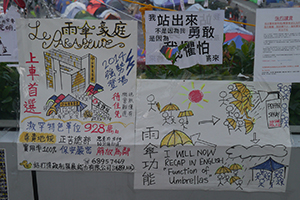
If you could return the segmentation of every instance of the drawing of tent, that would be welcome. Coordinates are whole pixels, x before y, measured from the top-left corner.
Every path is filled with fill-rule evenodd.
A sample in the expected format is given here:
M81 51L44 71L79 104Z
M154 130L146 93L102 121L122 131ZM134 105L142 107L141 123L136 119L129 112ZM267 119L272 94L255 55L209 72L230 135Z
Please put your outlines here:
M174 147L178 145L179 144L183 145L188 144L193 144L192 140L183 132L179 130L174 130L170 132L161 140L161 142L160 147L165 146L169 147L174 146Z
M273 176L273 173L277 170L282 169L280 168L284 168L284 179L286 175L286 169L288 166L277 162L275 161L270 157L269 159L262 163L250 168L252 171L252 182L254 179L254 170L266 170L271 172L270 184L271 184Z

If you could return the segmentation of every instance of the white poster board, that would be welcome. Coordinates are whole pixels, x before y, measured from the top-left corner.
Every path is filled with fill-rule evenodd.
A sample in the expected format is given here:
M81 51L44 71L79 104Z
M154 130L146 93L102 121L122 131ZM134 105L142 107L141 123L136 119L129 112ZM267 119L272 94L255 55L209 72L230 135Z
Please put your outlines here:
M67 170L76 171L130 171L134 170L133 161L134 129L135 113L134 100L135 96L136 74L137 23L133 21L64 20L42 19L25 19L17 21L17 29L19 52L21 103L20 132L18 140L18 169L23 170L55 170L62 171Z
M254 81L279 82L300 82L300 69L299 65L300 61L300 21L299 8L279 8L277 9L257 9L256 16L255 53L254 76Z
M136 145L135 153L136 161L136 169L134 187L138 189L189 189L222 190L261 191L276 192L284 192L286 188L291 148L289 128L289 120L288 107L290 91L290 84L249 82L168 80L138 80L137 88Z
M13 6L11 6L9 10L8 9L6 14L1 14L0 17L0 62L18 62L18 53L16 27L16 19L20 18L20 14L17 12L17 8Z
M184 68L190 67L198 63L203 65L214 64L222 64L223 56L222 46L223 40L223 30L224 10L219 10L215 11L186 11L182 12L154 11L145 11L146 27L146 65L167 64L173 64L170 60L166 59L164 55L168 56L177 52L176 58L174 65ZM179 53L177 51L177 47L184 43L188 43Z

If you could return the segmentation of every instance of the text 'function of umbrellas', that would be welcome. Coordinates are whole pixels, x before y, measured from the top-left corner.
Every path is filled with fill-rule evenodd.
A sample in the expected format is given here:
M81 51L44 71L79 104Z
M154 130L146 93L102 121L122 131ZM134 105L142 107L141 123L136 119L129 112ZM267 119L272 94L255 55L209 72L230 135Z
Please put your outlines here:
M189 144L193 145L193 143L189 136L187 135L183 132L179 130L173 130L170 132L161 140L160 147L165 146L170 147L174 147L180 144L180 145L184 146L183 145Z

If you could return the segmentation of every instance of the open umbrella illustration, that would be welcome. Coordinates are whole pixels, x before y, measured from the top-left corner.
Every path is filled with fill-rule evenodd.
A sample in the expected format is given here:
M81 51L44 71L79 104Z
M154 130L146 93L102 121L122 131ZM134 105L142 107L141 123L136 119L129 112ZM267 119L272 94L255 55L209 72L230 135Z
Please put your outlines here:
M188 144L193 144L192 140L183 132L179 130L173 130L167 134L161 141L160 147L165 146L170 147L174 146L174 147L179 144L183 145Z
M223 166L219 167L216 171L215 174L220 174L231 173L232 172L229 168L225 166Z
M237 124L235 120L231 118L227 118L226 121L228 121L229 125L232 126L233 129L235 129Z
M235 163L233 164L228 168L233 171L234 170L242 170L242 166L239 164Z
M229 178L230 177L224 174L229 173L231 173L231 171L228 167L224 166L219 167L216 171L215 174L219 174L218 175L217 177L219 181L219 185L217 186L222 185L223 185L222 180L225 180L226 182L230 181L228 180Z
M175 104L169 103L171 104L168 104L162 108L160 112L161 112L161 113L166 111L170 111L170 115L172 116L172 111L176 110L174 111L180 110L178 106Z
M193 116L195 114L190 110L184 110L186 111L182 111L178 114L178 118L185 117L186 117L186 123L188 123L188 118L189 116Z
M255 120L253 119L254 120L250 120L244 119L245 125L245 134L247 134L253 130L254 126L254 124Z
M237 171L240 170L242 170L242 166L239 164L235 163L233 164L228 168L232 171L233 171L234 174L237 175Z
M230 179L230 184L231 184L240 179L242 179L238 176L232 176Z

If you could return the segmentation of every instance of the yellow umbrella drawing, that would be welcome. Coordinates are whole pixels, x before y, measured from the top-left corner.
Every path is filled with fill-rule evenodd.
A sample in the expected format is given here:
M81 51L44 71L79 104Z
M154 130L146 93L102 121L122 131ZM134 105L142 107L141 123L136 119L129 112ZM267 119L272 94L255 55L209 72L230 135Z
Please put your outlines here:
M232 176L230 179L230 184L231 184L240 179L242 179L240 177L236 176Z
M235 129L237 124L235 120L231 118L227 118L226 121L228 121L228 122L233 128L234 129Z
M234 83L238 91L239 91L244 95L242 96L246 96L250 95L250 91L244 84L240 83Z
M216 171L215 174L220 174L231 173L231 171L228 167L224 166L219 167Z
M161 112L170 111L176 110L180 110L179 107L175 104L169 103L171 104L168 104L162 108Z
M178 114L178 118L185 117L186 117L186 123L187 121L188 123L188 118L187 117L192 116L195 114L191 111L193 110L184 110L186 111L182 111Z
M246 134L247 134L253 130L254 126L254 120L250 120L244 119L245 124Z
M228 168L233 171L238 170L242 170L242 166L236 163L233 164Z
M183 145L188 144L193 144L192 140L183 132L179 130L174 130L170 132L161 140L161 142L160 147L165 146L170 147L174 146L174 147L179 144Z
M157 101L156 106L160 112L161 107L159 101L158 103Z

